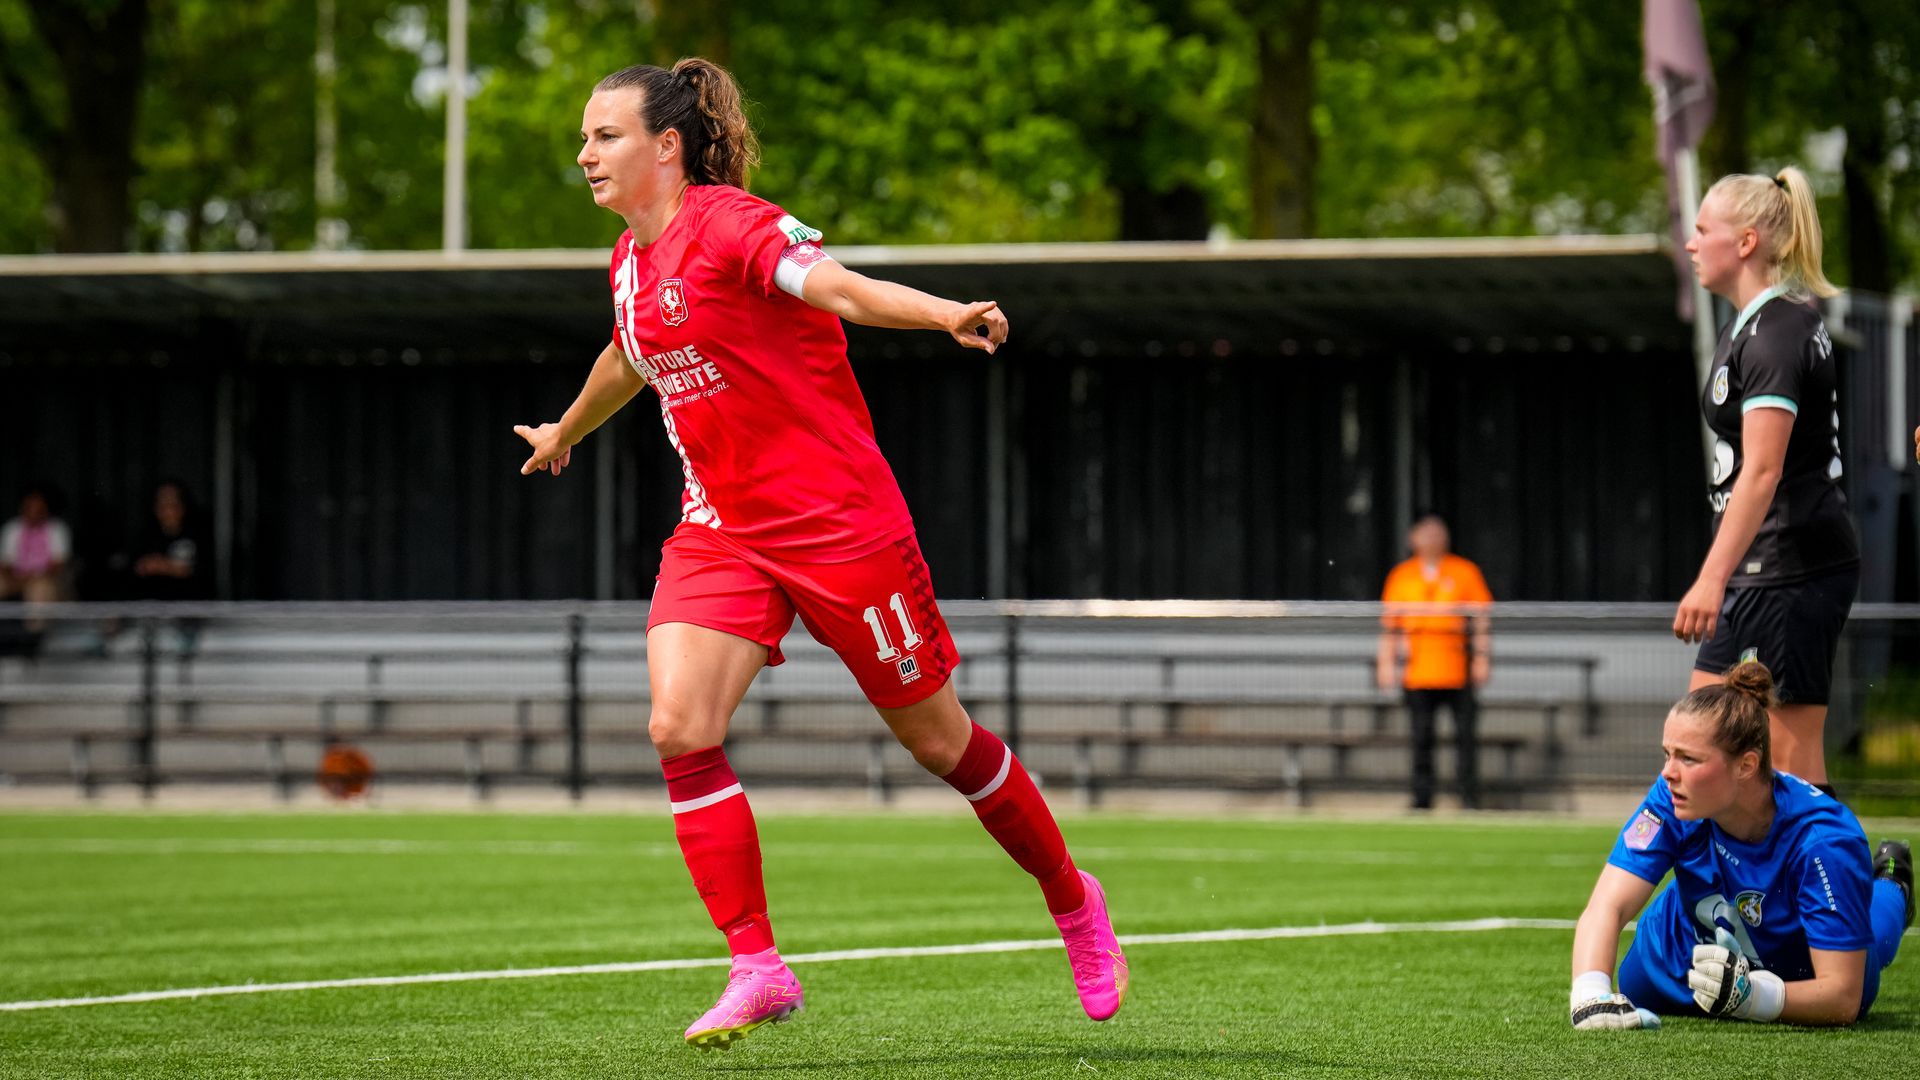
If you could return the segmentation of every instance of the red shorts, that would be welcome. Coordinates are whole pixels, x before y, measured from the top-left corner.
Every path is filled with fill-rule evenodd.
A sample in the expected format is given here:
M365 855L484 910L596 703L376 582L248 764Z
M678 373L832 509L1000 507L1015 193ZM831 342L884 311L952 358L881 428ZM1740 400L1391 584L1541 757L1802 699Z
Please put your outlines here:
M881 708L899 708L924 700L945 684L959 656L934 599L930 575L913 533L855 560L833 563L792 562L765 556L706 526L682 523L665 542L647 627L673 622L695 624L758 642L770 648L769 667L785 661L779 646L797 613L813 638L837 652L872 704Z

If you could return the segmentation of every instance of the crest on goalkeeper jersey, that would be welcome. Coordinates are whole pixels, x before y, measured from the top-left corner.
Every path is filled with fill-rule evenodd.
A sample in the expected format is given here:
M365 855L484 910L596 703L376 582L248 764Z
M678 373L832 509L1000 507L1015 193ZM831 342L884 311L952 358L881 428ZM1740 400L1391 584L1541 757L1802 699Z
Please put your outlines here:
M1651 845L1661 830L1663 823L1660 818L1650 810L1642 809L1633 821L1629 823L1624 835L1624 842L1630 850L1644 851Z
M1762 903L1765 895L1759 891L1750 890L1739 893L1735 898L1735 906L1742 920L1752 927L1759 927L1762 922Z

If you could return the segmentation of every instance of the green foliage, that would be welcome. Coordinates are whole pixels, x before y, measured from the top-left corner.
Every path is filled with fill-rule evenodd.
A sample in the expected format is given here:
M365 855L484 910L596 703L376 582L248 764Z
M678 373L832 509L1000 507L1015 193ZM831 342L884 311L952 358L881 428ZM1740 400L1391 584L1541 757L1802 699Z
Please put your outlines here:
M1324 152L1319 192L1321 230L1330 235L1458 235L1654 231L1664 227L1664 191L1653 147L1650 103L1640 74L1639 5L1546 0L1536 3L1487 1L1463 4L1331 5L1322 41L1319 120Z
M209 0L175 0L159 9L149 41L149 69L167 74L150 80L141 101L140 177L135 190L138 245L143 250L231 250L299 246L313 234L312 190L314 130L313 67L314 23L310 1L266 0L240 6ZM279 49L257 48L265 40L274 40Z
M1188 189L1200 192L1218 229L1245 235L1255 41L1282 9L1245 0L1037 0L1017 6L969 0L827 0L807 6L744 0L656 17L652 0L472 0L469 194L471 243L484 248L604 246L619 224L594 206L574 163L578 113L594 80L619 66L721 45L748 94L766 154L754 187L845 244L1114 239L1128 198ZM1665 218L1647 92L1640 76L1639 5L1552 0L1396 0L1378 4L1322 3L1313 118L1320 142L1315 211L1322 235L1426 235L1658 230ZM156 0L137 146L137 244L142 250L309 247L315 231L315 7L312 0ZM1754 22L1729 2L1704 4L1718 69L1745 63L1752 74L1742 145L1756 168L1799 161L1821 186L1834 276L1843 276L1846 247L1836 148L1847 125L1878 106L1887 150L1872 177L1888 211L1897 273L1911 280L1920 243L1920 8L1894 0L1844 0L1842 10L1800 2ZM440 242L446 5L432 0L337 0L339 174L352 247L431 248ZM0 113L0 251L46 249L48 177L10 107ZM48 118L63 109L55 74L36 46L26 0L0 0L0 44ZM1834 58L1860 20L1874 28L1864 84Z

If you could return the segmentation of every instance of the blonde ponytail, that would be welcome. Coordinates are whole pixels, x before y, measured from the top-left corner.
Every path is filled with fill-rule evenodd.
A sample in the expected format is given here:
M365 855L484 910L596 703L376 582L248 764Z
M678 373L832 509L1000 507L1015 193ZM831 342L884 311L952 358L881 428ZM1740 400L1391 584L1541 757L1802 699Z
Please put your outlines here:
M1821 226L1811 186L1805 174L1795 166L1786 166L1776 174L1775 180L1782 190L1788 205L1789 226L1774 248L1774 258L1780 267L1780 280L1788 285L1789 294L1809 294L1823 298L1836 295L1838 291L1824 276L1822 265L1823 240Z
M1811 184L1802 170L1788 165L1772 177L1754 174L1734 174L1723 177L1707 192L1710 197L1717 194L1727 220L1737 228L1753 228L1760 234L1760 247L1775 281L1785 286L1789 297L1798 300L1837 295L1838 290L1826 279L1822 267L1822 231Z

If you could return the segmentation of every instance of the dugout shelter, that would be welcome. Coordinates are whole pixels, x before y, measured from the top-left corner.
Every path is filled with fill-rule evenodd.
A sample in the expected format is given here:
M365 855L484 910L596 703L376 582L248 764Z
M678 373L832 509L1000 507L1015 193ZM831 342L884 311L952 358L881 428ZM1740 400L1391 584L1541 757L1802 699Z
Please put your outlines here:
M1704 468L1689 329L1675 318L1673 267L1654 236L834 248L847 265L946 296L999 299L1013 322L1010 343L991 359L932 334L849 328L850 353L944 597L1374 598L1415 511L1435 507L1453 520L1456 548L1481 564L1500 599L1671 600L1689 584L1708 542ZM183 479L204 508L222 597L268 599L644 598L678 508L680 468L644 396L580 448L564 478L518 476L525 448L510 426L558 417L612 330L603 250L0 257L0 389L11 420L0 437L0 492L43 481L60 494L86 568L109 565L162 475ZM1910 306L1856 297L1838 312L1848 479L1869 550L1887 553L1863 599L1913 594L1913 474L1890 454L1920 411Z

